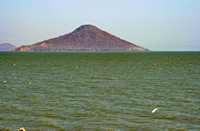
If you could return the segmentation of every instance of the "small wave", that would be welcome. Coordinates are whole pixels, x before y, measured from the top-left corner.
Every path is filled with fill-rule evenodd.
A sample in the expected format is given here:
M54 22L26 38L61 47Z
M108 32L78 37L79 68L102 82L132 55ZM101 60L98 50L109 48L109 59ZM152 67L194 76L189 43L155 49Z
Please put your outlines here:
M170 116L172 117L168 116L154 116L153 119L161 119L174 120L179 118L176 116Z
M100 79L113 80L117 80L119 78L111 77L104 77L94 76L90 79Z
M191 101L185 98L179 97L171 97L170 100L177 102L191 102Z
M51 118L64 119L62 120L68 119L64 116L63 116L51 113L47 113L43 115L46 117Z
M0 131L12 131L12 129L8 128L0 128Z
M109 78L105 78L103 79L112 80L117 80L117 78L113 77Z

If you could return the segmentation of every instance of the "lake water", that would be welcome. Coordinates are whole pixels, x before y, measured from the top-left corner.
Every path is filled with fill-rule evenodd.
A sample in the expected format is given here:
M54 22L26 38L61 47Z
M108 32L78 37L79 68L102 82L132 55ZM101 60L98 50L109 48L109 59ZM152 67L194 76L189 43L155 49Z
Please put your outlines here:
M200 130L200 52L106 52L14 52L0 52L0 130L11 130L15 131L22 127L28 130L85 130L180 130ZM159 108L161 109L152 114L153 108Z

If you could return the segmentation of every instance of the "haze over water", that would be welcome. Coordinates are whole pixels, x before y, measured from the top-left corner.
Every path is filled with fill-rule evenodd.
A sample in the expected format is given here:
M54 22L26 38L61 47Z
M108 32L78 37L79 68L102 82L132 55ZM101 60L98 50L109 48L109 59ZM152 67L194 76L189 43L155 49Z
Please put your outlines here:
M176 130L180 129L191 130L196 130L200 129L200 107L199 109L200 95L200 52L0 52L0 69L1 73L0 78L0 130L4 130L8 128L11 130L17 130L22 126L27 130L121 130L162 130L167 129ZM161 108L153 114L151 112L155 108Z

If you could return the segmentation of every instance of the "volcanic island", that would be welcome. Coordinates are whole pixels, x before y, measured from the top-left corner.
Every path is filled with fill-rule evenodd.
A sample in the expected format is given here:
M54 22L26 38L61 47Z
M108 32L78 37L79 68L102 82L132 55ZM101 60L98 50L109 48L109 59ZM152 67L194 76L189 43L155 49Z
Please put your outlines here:
M13 51L151 51L148 49L140 46L129 42L119 38L115 36L92 25L82 25L70 33L54 38L53 38L46 40L30 45L23 45L12 50Z

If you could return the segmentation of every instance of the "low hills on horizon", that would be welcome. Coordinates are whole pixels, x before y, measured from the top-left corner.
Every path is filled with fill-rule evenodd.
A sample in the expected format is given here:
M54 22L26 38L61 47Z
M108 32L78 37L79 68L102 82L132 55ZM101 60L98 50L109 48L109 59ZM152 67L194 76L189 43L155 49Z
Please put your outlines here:
M16 46L12 44L8 43L1 43L0 46L0 51L10 51L15 48L16 48Z
M46 40L30 45L24 45L16 48L11 51L151 51L148 49L140 46L126 41L121 39L98 28L92 25L83 25L76 29L72 32L58 37Z

